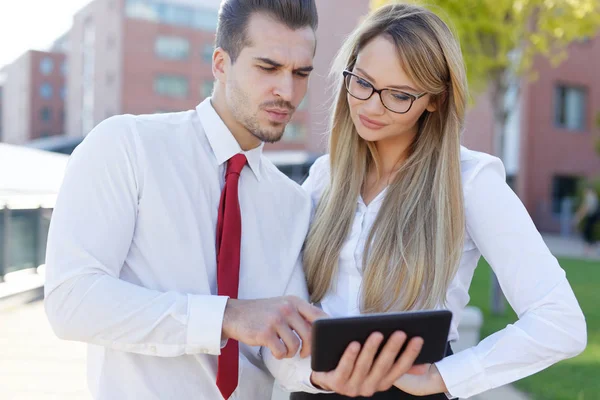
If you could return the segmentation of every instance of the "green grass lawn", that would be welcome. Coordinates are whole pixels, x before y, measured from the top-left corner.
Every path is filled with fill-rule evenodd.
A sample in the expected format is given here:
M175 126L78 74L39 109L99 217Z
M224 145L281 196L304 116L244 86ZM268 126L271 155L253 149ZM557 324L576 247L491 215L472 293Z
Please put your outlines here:
M593 400L600 399L600 262L596 262L567 259L559 259L561 266L565 269L567 276L586 317L588 330L588 344L586 350L579 356L559 363L541 372L516 383L516 387L530 394L534 400ZM476 271L470 291L471 299L471 304L480 308L484 315L484 324L482 328L482 338L502 328L516 320L516 316L508 304L506 315L500 316L490 316L490 280L491 270L486 262L482 259Z

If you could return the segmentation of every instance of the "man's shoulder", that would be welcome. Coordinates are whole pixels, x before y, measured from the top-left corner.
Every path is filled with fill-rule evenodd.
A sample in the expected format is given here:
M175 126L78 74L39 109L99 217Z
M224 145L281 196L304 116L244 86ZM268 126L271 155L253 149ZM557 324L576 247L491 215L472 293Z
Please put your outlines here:
M77 148L77 152L91 151L103 153L136 153L142 149L148 150L158 148L164 149L174 146L180 148L185 146L191 136L196 136L198 124L194 124L195 112L186 111L173 113L139 115L127 114L115 115L104 120L91 130ZM182 145L182 140L187 142Z
M143 137L162 137L160 136L174 137L181 133L188 133L195 130L193 127L200 124L195 124L195 120L198 116L194 109L187 111L166 113L148 114L129 116L133 121L137 134Z
M75 151L81 151L81 149L93 147L97 151L103 148L111 149L116 148L126 149L133 145L135 134L135 116L128 114L123 114L110 117L102 121L97 125L87 134L82 142Z
M93 134L99 131L104 135L119 136L125 136L137 134L149 135L156 134L169 134L173 132L167 129L167 127L190 127L186 124L192 123L195 111L184 111L182 112L134 115L132 114L124 114L112 116L99 123L89 134Z

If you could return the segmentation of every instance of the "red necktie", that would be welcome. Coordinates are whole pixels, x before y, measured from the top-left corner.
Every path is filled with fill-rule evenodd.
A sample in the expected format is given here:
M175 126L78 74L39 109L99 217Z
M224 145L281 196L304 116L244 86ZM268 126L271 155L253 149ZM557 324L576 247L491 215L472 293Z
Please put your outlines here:
M247 159L243 154L237 154L228 161L225 179L225 185L221 195L217 226L217 282L219 295L228 296L232 299L237 299L238 291L240 260L241 230L241 215L238 196L238 183L241 171L246 163ZM238 385L238 373L239 355L238 342L229 338L227 345L223 348L219 357L216 383L224 399L228 399Z

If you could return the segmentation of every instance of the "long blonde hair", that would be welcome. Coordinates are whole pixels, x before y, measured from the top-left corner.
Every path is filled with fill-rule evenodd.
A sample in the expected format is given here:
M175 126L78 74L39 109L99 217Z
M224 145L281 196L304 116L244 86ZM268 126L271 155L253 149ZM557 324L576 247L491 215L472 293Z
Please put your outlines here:
M367 17L346 41L336 58L332 72L336 79L337 100L334 104L330 129L329 149L330 157L330 181L321 198L305 245L304 263L311 300L318 303L331 288L338 271L338 261L342 247L353 223L357 200L369 168L381 169L374 143L365 142L358 134L352 121L341 75L343 69L352 70L362 48L377 36L384 35L396 44L402 67L412 81L432 96L437 108L434 112L424 111L419 121L418 133L409 150L409 155L390 184L365 246L360 308L364 313L433 308L445 302L447 289L457 270L462 252L465 224L460 165L460 137L464 119L467 91L466 77L460 46L448 26L432 12L420 6L393 4L379 9Z

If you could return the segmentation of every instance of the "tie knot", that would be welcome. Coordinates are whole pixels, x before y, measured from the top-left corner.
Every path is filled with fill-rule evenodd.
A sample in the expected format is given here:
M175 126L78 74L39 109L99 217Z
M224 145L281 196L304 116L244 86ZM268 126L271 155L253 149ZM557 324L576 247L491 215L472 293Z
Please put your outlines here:
M247 159L245 155L241 154L237 154L228 160L226 175L228 175L232 173L235 174L240 175L241 171L245 165L247 161Z

